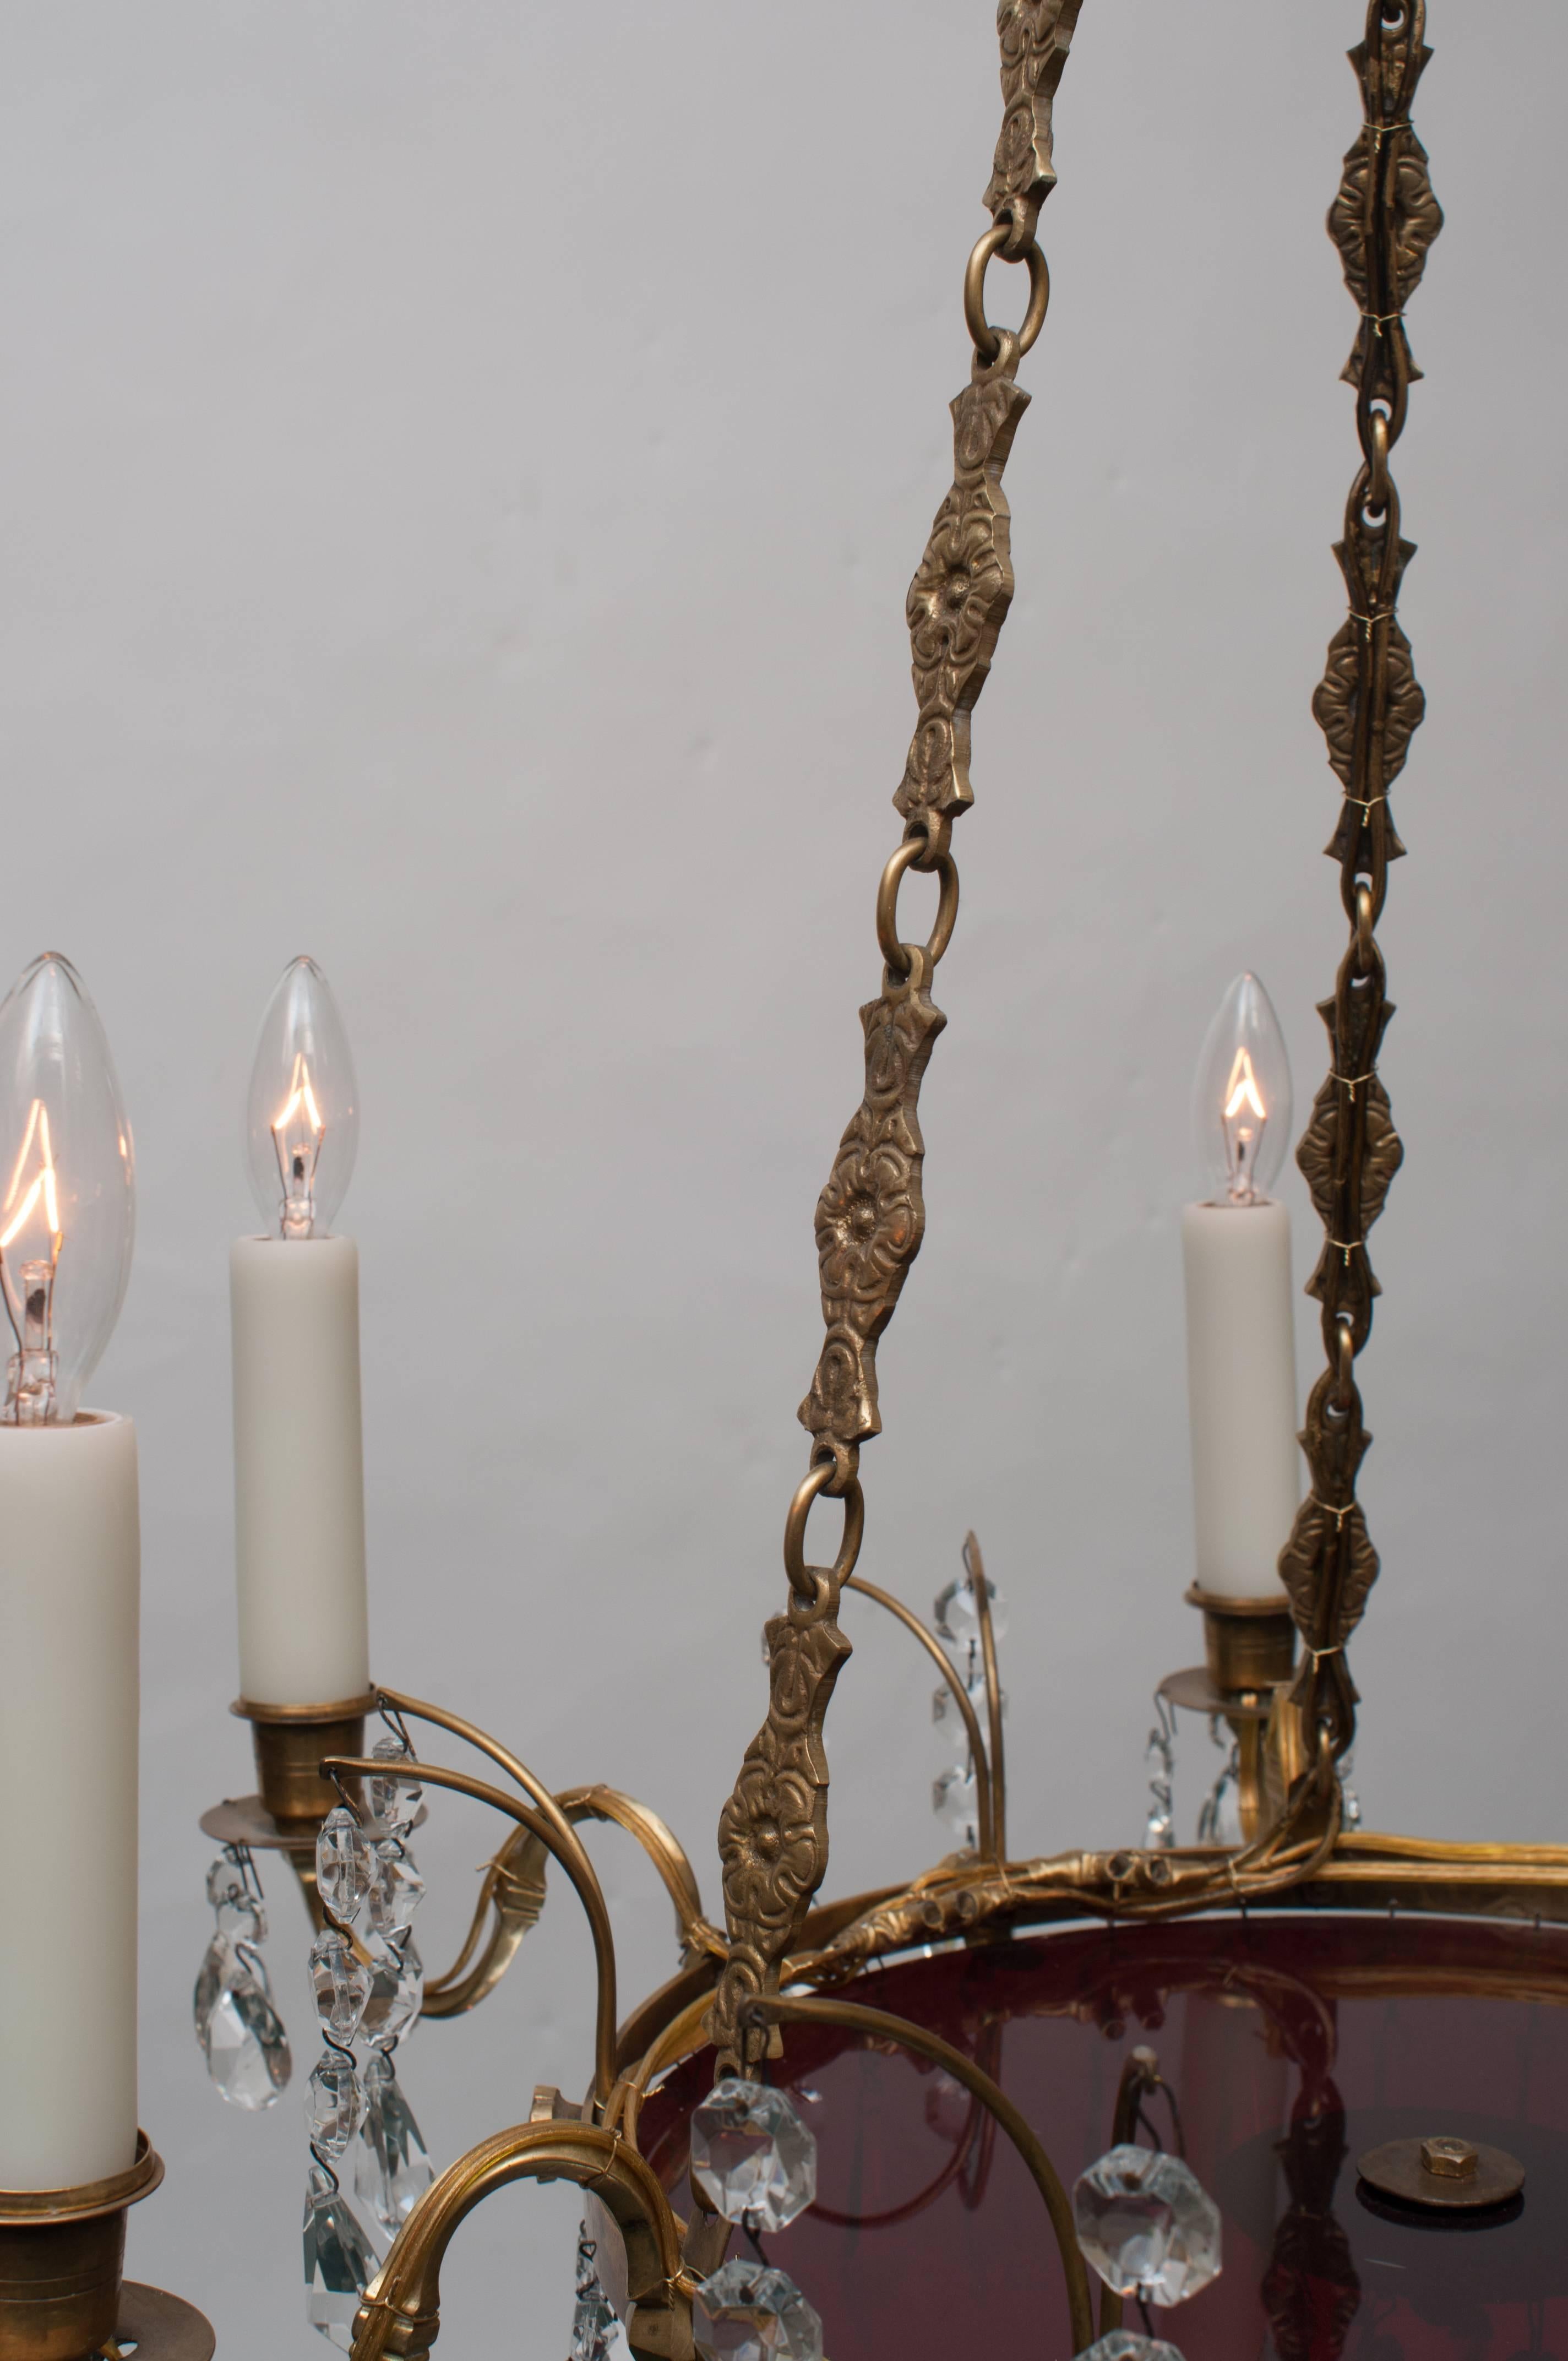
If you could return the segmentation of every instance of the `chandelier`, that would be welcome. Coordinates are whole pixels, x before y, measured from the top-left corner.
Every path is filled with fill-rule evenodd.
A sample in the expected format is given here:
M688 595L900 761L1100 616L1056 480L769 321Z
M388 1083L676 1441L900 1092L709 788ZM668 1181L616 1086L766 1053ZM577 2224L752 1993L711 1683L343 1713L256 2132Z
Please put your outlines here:
M1282 1029L1256 975L1235 979L1201 1050L1192 1123L1211 1192L1182 1217L1201 1663L1158 1680L1142 1842L1021 1860L1009 1850L1003 1600L971 1532L927 1620L859 1571L868 1506L861 1459L882 1430L877 1356L925 1231L920 1090L947 1020L933 994L960 918L954 829L972 803L970 723L1014 592L1004 470L1031 400L1019 377L1050 313L1039 215L1054 184L1051 114L1082 0L1000 0L1002 128L960 299L973 361L951 408L955 470L906 598L916 715L872 914L882 980L861 1010L865 1082L815 1209L824 1341L802 1403L806 1466L785 1509L780 1602L763 1634L769 1703L718 1826L722 1924L706 1916L694 1861L652 1806L603 1784L562 1789L452 1706L372 1677L367 1607L356 1246L334 1227L354 1172L360 1097L345 1026L313 960L287 968L261 1022L247 1111L247 1165L264 1229L231 1255L241 1695L258 1789L206 1811L213 1930L193 1992L195 2031L212 2082L243 2114L304 2086L303 2317L356 2361L430 2353L466 2216L509 2185L559 2180L582 2191L569 2323L570 2361L823 2361L990 2345L1123 2361L1318 2361L1538 2352L1568 2321L1561 2224L1568 1850L1398 1839L1365 1830L1351 1769L1358 1703L1352 1647L1380 1569L1357 1478L1370 1444L1358 1371L1379 1292L1372 1240L1404 1155L1382 1069L1392 1005L1379 930L1401 843L1392 803L1425 707L1398 604L1410 558L1393 465L1419 376L1406 316L1442 221L1410 111L1428 57L1425 0L1370 0L1352 62L1361 107L1328 222L1354 307L1352 477L1336 554L1347 597L1312 704L1339 796L1331 828L1345 948L1321 1003L1327 1064L1298 1141ZM103 1025L71 963L44 954L0 1007L0 1286L11 1334L0 1427L1 1716L14 1789L35 1759L58 1766L52 1812L6 1828L6 1908L23 1934L62 1918L68 1883L97 1896L98 1944L0 1946L0 2361L207 2361L214 2334L189 2302L124 2277L126 2215L163 2174L137 2117L135 2044L137 1476L131 1422L82 1404L124 1299L134 1230L131 1135ZM578 2088L536 2087L529 2114L438 2167L400 2070L418 2027L475 2010L501 1984L543 1908L552 1867L583 1909L594 1958L593 2024ZM829 1901L828 1713L852 1649L839 1620L847 1595L866 1600L929 1664L944 1761L933 1794L949 1849L916 1880ZM613 1823L643 1849L675 1911L674 1977L623 2015L611 1918L584 1826ZM418 1829L454 1794L496 1817L470 1929L450 1967L424 1967ZM1292 1143L1323 1234L1310 1285L1323 1356L1297 1438L1289 1215L1271 1192ZM296 1879L310 1918L311 2070L298 2077L268 1960L288 1913L274 1863ZM1217 1767L1190 1841L1178 1825L1177 1743L1184 1726L1216 1740ZM934 881L931 931L912 940L900 905L910 874ZM998 281L1018 286L1019 326L997 326ZM430 1381L457 1383L436 1323Z

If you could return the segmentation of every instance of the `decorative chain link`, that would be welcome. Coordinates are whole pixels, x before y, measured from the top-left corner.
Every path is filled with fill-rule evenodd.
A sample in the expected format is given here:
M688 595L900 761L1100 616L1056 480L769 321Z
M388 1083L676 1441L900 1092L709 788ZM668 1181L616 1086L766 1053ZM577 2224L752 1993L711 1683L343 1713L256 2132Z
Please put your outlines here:
M953 819L970 806L970 716L981 690L1014 590L1003 470L1028 395L1014 383L1019 361L1037 339L1049 305L1049 272L1034 236L1041 203L1054 183L1050 109L1082 0L1002 0L998 10L1004 120L986 202L994 217L966 265L962 306L975 351L970 382L953 401L955 474L906 598L917 720L894 803L905 828L877 887L876 930L884 967L880 994L860 1010L865 1053L864 1098L844 1134L815 1214L826 1342L799 1416L812 1438L809 1467L790 1505L784 1544L790 1603L767 1627L771 1697L767 1720L750 1748L718 1827L729 1950L707 2021L722 2066L755 2061L779 2035L746 2010L753 1997L778 1989L780 1964L796 1942L828 1862L827 1770L822 1719L850 1645L837 1623L840 1588L854 1571L863 1528L859 1448L881 1430L874 1354L923 1238L923 1142L916 1113L920 1084L945 1017L930 996L935 970L952 939L959 884L949 844ZM985 271L996 258L1025 265L1030 292L1018 330L995 328L985 316ZM937 921L924 946L902 939L898 927L899 884L909 869L936 873L940 888ZM826 1494L844 1501L843 1543L830 1569L806 1564L804 1534L813 1502Z
M1427 156L1409 120L1411 99L1431 53L1424 42L1426 0L1370 0L1365 40L1349 54L1362 88L1365 116L1327 222L1362 317L1344 378L1354 386L1362 463L1352 488L1337 556L1349 593L1349 616L1329 645L1327 670L1312 704L1344 796L1328 854L1338 862L1350 939L1332 996L1319 1005L1332 1044L1331 1064L1297 1154L1326 1235L1308 1291L1319 1301L1328 1366L1310 1393L1302 1439L1312 1482L1278 1565L1306 1650L1294 1696L1310 1729L1325 1730L1337 1761L1353 1743L1356 1697L1345 1646L1362 1614L1379 1564L1354 1486L1369 1442L1354 1367L1370 1334L1376 1281L1366 1244L1403 1153L1376 1061L1392 1009L1376 930L1387 896L1389 864L1404 853L1388 800L1425 705L1396 608L1402 574L1415 549L1400 536L1400 505L1389 462L1406 423L1409 386L1418 377L1403 317L1443 217L1431 188Z

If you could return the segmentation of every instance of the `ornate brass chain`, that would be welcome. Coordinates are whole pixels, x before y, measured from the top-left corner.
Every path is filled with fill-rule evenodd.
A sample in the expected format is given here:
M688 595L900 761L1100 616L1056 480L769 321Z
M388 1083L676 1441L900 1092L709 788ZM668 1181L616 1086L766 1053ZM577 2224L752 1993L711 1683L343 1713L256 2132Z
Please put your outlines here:
M1332 997L1319 1005L1332 1044L1332 1063L1297 1153L1326 1235L1309 1291L1320 1301L1328 1366L1310 1393L1303 1437L1312 1484L1278 1565L1307 1650L1294 1696L1310 1729L1327 1730L1336 1760L1352 1743L1356 1699L1345 1651L1379 1567L1354 1483L1368 1444L1354 1365L1369 1336L1377 1286L1366 1244L1403 1153L1376 1061L1392 1009L1375 930L1384 907L1390 862L1403 854L1388 797L1425 707L1396 609L1402 572L1415 551L1400 535L1400 507L1389 460L1405 425L1409 386L1418 378L1403 315L1442 220L1409 110L1426 60L1424 0L1371 0L1364 42L1349 54L1362 88L1365 117L1327 223L1362 317L1344 378L1354 386L1361 460L1336 555L1349 591L1350 614L1330 644L1326 674L1312 704L1344 796L1329 854L1337 861L1351 939Z
M840 1587L854 1570L864 1519L858 1473L860 1446L881 1430L874 1353L923 1237L918 1088L945 1017L931 998L932 979L956 923L959 881L950 851L951 823L970 804L970 724L1014 591L1003 471L1028 395L1014 383L1018 363L1038 336L1049 300L1048 272L1035 238L1040 207L1054 183L1051 108L1082 0L1002 0L998 11L1004 116L985 201L993 217L965 269L964 313L975 348L970 381L953 401L955 475L906 598L918 719L894 803L905 828L877 889L876 928L884 963L881 994L860 1010L866 1053L864 1099L843 1137L815 1215L826 1341L799 1418L813 1437L809 1471L792 1499L784 1537L789 1607L767 1625L771 1707L720 1819L719 1838L729 1950L707 2021L722 2068L754 2059L779 2037L745 2014L748 2000L778 1988L780 1963L794 1946L828 1864L827 1770L821 1727L833 1687L851 1648L837 1624ZM996 329L984 317L985 269L994 257L1027 266L1028 308L1017 332ZM941 893L934 932L925 946L901 941L896 920L900 880L910 868L937 874ZM831 1569L806 1564L804 1536L813 1501L826 1493L845 1503L843 1544Z

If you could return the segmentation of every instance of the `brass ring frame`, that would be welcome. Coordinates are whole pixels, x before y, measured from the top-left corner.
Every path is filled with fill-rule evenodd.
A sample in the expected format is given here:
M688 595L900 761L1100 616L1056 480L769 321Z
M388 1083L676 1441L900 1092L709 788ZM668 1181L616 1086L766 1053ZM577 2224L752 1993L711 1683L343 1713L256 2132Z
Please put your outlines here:
M1001 222L986 231L977 242L966 265L963 287L963 308L966 325L982 366L995 362L1003 348L1003 335L985 318L984 282L989 261L1004 250L1013 233L1010 225ZM1047 260L1033 237L1022 254L1006 254L1009 263L1026 262L1030 284L1029 300L1025 318L1015 335L1020 357L1031 350L1043 328L1051 295Z
M896 924L898 892L903 876L912 867L937 872L940 884L938 915L926 948L927 976L948 949L958 916L959 886L957 867L950 852L929 853L927 838L920 836L902 841L885 865L878 885L876 902L876 932L885 965L896 975L907 977L914 968L913 947L901 941Z

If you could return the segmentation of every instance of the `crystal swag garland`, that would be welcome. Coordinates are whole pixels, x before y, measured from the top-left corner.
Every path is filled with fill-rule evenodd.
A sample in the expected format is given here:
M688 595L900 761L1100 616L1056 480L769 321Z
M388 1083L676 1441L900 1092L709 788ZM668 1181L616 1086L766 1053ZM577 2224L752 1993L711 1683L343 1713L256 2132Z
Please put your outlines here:
M327 1924L312 1947L309 1964L324 2046L310 2081L310 2148L302 2232L307 2317L330 2341L348 2351L360 2300L402 2223L433 2178L433 2169L396 2074L393 2054L421 2010L424 1974L411 1927L425 1890L406 1840L419 1812L422 1793L414 1752L400 1719L388 1712L391 1731L372 1752L386 1770L365 1780L366 1817L345 1802L327 1816L317 1839L317 1886ZM344 2192L338 2171L353 2145L355 2208ZM362 2066L356 2057L355 2041L367 2045Z

